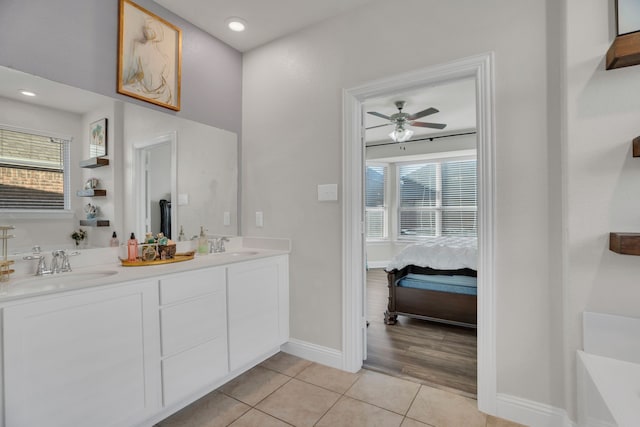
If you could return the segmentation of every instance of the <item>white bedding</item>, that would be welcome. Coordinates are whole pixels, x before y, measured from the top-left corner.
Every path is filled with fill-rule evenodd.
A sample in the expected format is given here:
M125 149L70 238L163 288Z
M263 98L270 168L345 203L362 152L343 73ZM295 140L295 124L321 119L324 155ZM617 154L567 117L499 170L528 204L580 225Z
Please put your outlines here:
M408 265L414 265L442 270L451 270L465 268L477 270L477 238L467 237L440 237L430 239L422 242L407 246L393 258L386 268L386 271L403 268Z

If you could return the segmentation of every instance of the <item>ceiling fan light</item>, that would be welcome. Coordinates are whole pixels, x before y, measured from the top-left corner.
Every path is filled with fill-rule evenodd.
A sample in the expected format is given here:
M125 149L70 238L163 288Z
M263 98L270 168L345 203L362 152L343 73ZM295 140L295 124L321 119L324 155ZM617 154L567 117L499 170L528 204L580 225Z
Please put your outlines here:
M409 129L399 128L397 128L389 134L389 137L395 142L405 142L409 140L413 135L414 133L415 132Z

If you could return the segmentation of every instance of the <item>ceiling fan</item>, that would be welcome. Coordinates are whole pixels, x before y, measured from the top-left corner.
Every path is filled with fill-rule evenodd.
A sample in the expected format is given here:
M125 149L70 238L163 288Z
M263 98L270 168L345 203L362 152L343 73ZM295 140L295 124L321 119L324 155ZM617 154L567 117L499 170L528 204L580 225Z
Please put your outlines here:
M365 129L371 129L391 125L395 125L395 130L388 135L396 142L404 142L410 139L414 132L410 129L406 129L406 126L412 126L437 129L444 129L446 124L415 121L417 119L440 112L435 108L431 107L413 114L405 113L402 111L406 104L406 101L397 101L393 104L398 108L398 112L389 116L378 112L372 111L367 112L367 113L390 121L388 123L370 127Z

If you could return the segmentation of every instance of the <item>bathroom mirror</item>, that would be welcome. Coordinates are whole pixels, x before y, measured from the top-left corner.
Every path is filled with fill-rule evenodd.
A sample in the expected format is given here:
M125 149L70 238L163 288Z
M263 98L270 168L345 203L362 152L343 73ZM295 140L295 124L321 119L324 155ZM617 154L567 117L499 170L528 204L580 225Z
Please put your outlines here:
M237 137L234 133L141 106L74 88L4 67L0 67L0 124L19 128L50 132L72 138L69 159L69 190L70 211L44 214L40 212L19 213L7 211L0 212L0 225L14 225L16 238L10 242L10 252L26 251L36 244L46 250L50 248L69 248L74 244L70 236L86 217L83 207L89 202L99 207L99 219L109 221L109 225L102 227L82 226L88 233L88 247L108 247L112 232L116 231L121 243L125 242L131 232L144 233L145 222L139 202L142 197L140 184L143 173L135 151L171 134L174 146L170 160L152 161L150 173L155 176L168 177L172 181L170 195L165 190L165 199L170 199L172 239L176 240L181 225L187 238L197 233L202 225L210 234L237 235L237 155ZM89 129L91 124L106 117L108 141L108 167L80 168L80 162L90 158ZM100 197L80 197L76 194L90 178L96 178L106 194ZM149 199L150 220L153 225L160 208L154 200L155 196ZM32 89L37 96L27 98L19 93L18 89Z

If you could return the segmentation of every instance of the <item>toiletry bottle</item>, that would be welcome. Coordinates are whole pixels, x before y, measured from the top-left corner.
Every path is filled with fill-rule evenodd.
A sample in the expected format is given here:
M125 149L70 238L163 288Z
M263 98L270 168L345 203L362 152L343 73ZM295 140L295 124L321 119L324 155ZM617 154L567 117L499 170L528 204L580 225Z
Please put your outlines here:
M201 254L207 254L208 252L208 243L204 230L203 226L201 226L200 233L198 241L198 253Z
M110 247L118 247L119 245L119 240L118 240L116 232L114 231L112 235L112 237L110 241Z
M183 227L181 224L180 229L180 231L178 237L178 241L184 241L185 239L184 230L183 232Z
M132 232L129 240L128 241L128 261L133 261L134 263L137 259L138 249L138 242L133 232Z

